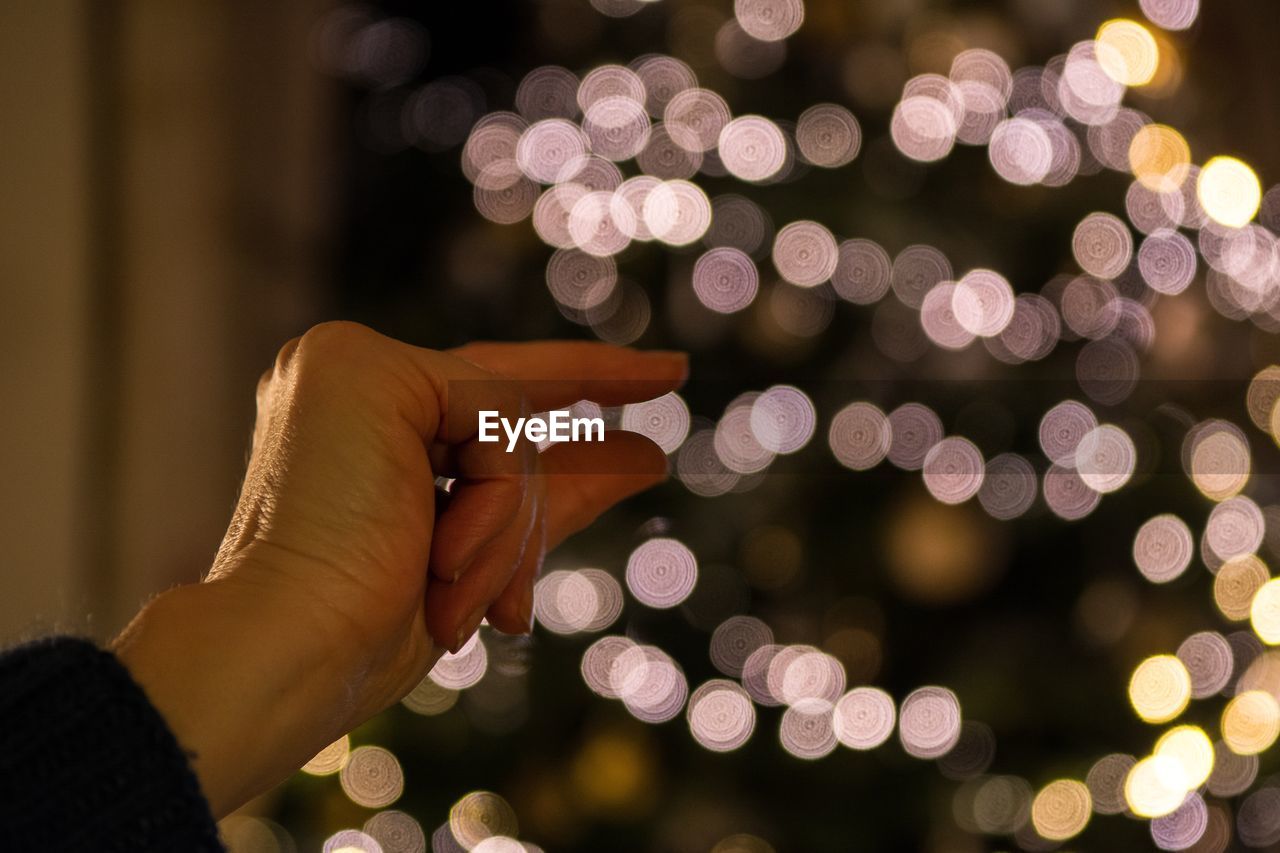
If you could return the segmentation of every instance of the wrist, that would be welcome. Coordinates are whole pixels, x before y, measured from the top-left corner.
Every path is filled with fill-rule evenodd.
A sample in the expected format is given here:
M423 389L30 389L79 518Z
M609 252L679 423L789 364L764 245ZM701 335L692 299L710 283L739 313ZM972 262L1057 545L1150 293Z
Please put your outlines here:
M281 612L282 601L229 578L208 583L177 587L153 599L117 639L112 648L164 718L190 759L215 816L220 817L281 781L345 729L351 693L324 678L334 662L319 639L324 637L302 621L307 615Z

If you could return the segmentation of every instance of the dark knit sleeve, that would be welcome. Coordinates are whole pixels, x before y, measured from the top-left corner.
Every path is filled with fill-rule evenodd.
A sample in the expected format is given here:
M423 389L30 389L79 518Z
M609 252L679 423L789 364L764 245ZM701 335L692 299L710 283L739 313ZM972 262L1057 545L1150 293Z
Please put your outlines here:
M54 636L0 653L0 835L4 849L74 851L221 851L217 828L188 760L161 716L116 657L85 640Z

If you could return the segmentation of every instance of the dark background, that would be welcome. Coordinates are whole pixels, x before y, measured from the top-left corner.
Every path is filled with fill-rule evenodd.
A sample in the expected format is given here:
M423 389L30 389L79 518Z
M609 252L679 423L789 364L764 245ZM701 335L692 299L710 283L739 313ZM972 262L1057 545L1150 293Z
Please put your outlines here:
M819 440L750 492L704 500L674 481L629 503L568 545L552 565L597 565L619 574L630 549L659 525L692 546L702 565L729 567L709 607L765 617L782 641L822 644L833 625L856 625L877 637L880 656L849 679L881 685L897 698L920 684L942 683L958 691L966 716L990 724L999 743L990 772L1023 776L1034 789L1060 775L1078 778L1105 752L1148 750L1156 732L1138 721L1124 698L1128 674L1141 656L1170 651L1190 631L1226 627L1212 605L1211 578L1198 561L1178 582L1158 589L1140 580L1129 557L1135 527L1155 512L1178 512L1196 528L1211 507L1179 473L1177 426L1155 408L1173 400L1198 419L1222 415L1245 425L1243 386L1276 350L1271 336L1213 315L1198 283L1178 300L1197 318L1193 332L1175 343L1160 340L1144 361L1144 387L1122 408L1095 407L1104 419L1147 424L1153 456L1136 482L1080 523L1062 523L1043 508L1003 526L965 508L918 535L945 535L951 522L972 533L980 576L952 600L930 601L895 582L885 531L918 522L923 493L918 476L883 468L857 475L839 470ZM957 829L950 808L958 784L891 743L868 755L841 750L815 763L792 759L776 743L777 711L762 708L753 741L735 753L717 756L696 746L682 719L647 727L585 689L576 667L588 640L537 633L531 651L526 720L505 735L478 732L468 723L467 700L437 719L395 708L354 736L392 747L407 769L404 808L431 829L467 789L495 789L515 805L524 837L555 850L706 850L730 832L754 832L779 850L984 849ZM588 331L560 317L542 282L547 249L526 222L506 227L487 223L473 210L457 147L425 152L372 118L418 85L452 74L480 81L488 110L509 109L519 77L540 64L562 64L576 71L672 48L692 4L665 0L631 17L612 20L577 2L370 5L372 15L410 17L430 36L430 57L416 79L381 90L347 79L343 96L341 192L332 279L339 314L429 347L481 338L583 337ZM703 83L723 93L733 110L792 120L812 102L849 105L863 125L860 158L840 171L808 170L777 186L745 187L729 179L698 178L708 192L738 191L762 203L778 225L797 218L816 218L841 236L870 236L892 252L921 241L942 248L957 270L992 265L1025 292L1072 268L1069 234L1091 209L1120 214L1129 177L1105 170L1060 189L1011 187L991 173L984 148L958 147L947 161L924 169L886 147L887 118L905 75L933 69L908 58L911 42L932 27L1002 53L1012 66L1041 64L1115 15L1140 16L1134 4L1025 2L811 3L780 71L761 81L737 81L710 64L690 60ZM1057 400L1080 394L1070 380L1077 345L1064 344L1044 363L1007 369L980 352L930 352L911 364L894 363L870 343L870 310L839 303L827 330L811 339L770 339L750 312L712 326L681 298L697 248L671 250L653 245L629 248L618 263L651 297L654 317L638 346L691 349L694 379L684 394L694 414L714 418L734 394L785 380L811 392L823 414L858 396L890 406L913 399L935 406L950 432L971 436L988 456L1006 449L1034 450L1037 414ZM1128 103L1185 132L1198 162L1217 152L1242 156L1265 177L1280 172L1276 146L1279 7L1268 3L1210 3L1192 31L1169 34L1183 61L1182 83L1160 97L1130 96ZM650 613L630 600L617 629L668 650L695 684L716 675L706 656L708 630L687 612ZM628 807L604 808L581 792L582 756L609 737L632 744L646 760L641 792ZM331 780L300 778L283 797L275 817L303 838L362 821ZM789 532L802 549L795 575L779 589L753 587L742 565L763 559L751 534L767 525ZM901 57L888 99L860 97L845 84L849 51L875 41ZM1144 822L1096 816L1074 849L1137 849L1151 845ZM1089 600L1110 602L1102 620L1117 629L1104 639L1084 627ZM1219 703L1196 703L1184 718L1214 731ZM1259 476L1249 492L1261 504L1276 499L1273 480ZM1251 429L1258 465L1267 466L1269 441ZM695 7L725 18L729 3Z
M945 161L922 168L897 155L886 135L890 113L909 75L947 71L952 54L968 46L994 49L1014 68L1043 64L1117 15L1142 20L1136 2L1036 0L813 0L778 72L754 81L726 74L710 50L716 29L733 15L731 0L659 0L630 17L609 19L582 0L333 3L328 0L13 0L0 5L0 283L0 419L6 441L0 444L0 632L6 640L62 629L109 639L151 594L206 570L231 514L251 427L254 383L282 343L320 320L346 317L423 346L444 347L480 338L592 337L559 313L544 283L549 250L526 223L498 227L476 213L456 145L426 145L403 134L398 117L407 98L441 78L464 77L484 96L479 112L510 109L521 76L546 63L578 72L656 51L681 57L739 113L792 121L809 105L828 100L851 108L864 131L861 155L841 170L800 169L786 182L760 187L698 176L709 195L736 191L761 203L776 224L815 218L843 237L872 237L893 254L913 242L938 246L958 270L990 265L1026 293L1073 269L1071 230L1091 210L1123 215L1128 176L1105 170L1057 189L1011 187L990 170L985 149L958 146ZM688 296L696 248L630 247L618 267L649 296L653 318L636 345L690 350L693 378L683 395L705 426L739 393L788 382L809 392L820 414L814 442L748 491L703 499L674 480L618 508L551 557L547 569L598 566L620 578L631 548L658 531L681 538L700 559L700 585L687 605L659 613L628 599L615 631L666 649L694 686L716 675L707 655L710 628L733 611L764 618L780 642L817 644L843 660L851 684L880 685L899 700L917 686L942 683L958 693L966 719L990 725L998 746L986 773L1018 776L1034 791L1057 777L1081 778L1101 755L1149 751L1160 729L1139 723L1124 694L1133 666L1199 630L1236 631L1214 609L1211 576L1198 559L1176 583L1156 587L1141 579L1129 556L1136 527L1157 512L1178 512L1197 533L1212 507L1185 478L1177 455L1188 422L1230 418L1250 436L1256 472L1246 493L1265 508L1280 503L1273 441L1248 423L1243 400L1249 376L1278 359L1275 335L1218 315L1206 301L1203 274L1184 294L1151 303L1158 336L1142 360L1143 382L1124 406L1093 406L1140 441L1140 473L1082 522L1062 523L1040 503L1015 523L994 523L973 503L947 510L929 499L917 475L882 466L858 475L837 467L822 441L830 414L850 400L926 403L985 452L1035 451L1035 423L1048 404L1083 396L1073 377L1079 343L1062 343L1046 361L1010 369L976 346L900 362L882 353L871 330L875 309L835 302L830 323L810 338L781 333L767 306L777 280L766 257L756 305L732 318L713 317ZM539 628L531 643L485 636L496 671L439 717L392 708L352 734L352 742L391 748L405 769L402 808L432 832L467 791L495 790L515 807L522 837L550 851L705 851L743 831L788 851L1012 849L1015 840L966 834L952 815L961 781L904 754L896 739L867 754L841 748L814 763L791 758L777 742L778 709L761 709L752 741L733 754L712 754L695 743L683 718L647 726L585 688L577 667L591 636L559 637ZM1184 132L1196 163L1227 153L1251 162L1267 188L1280 176L1280 4L1258 0L1207 0L1193 29L1165 35L1179 59L1181 78L1161 93L1130 92L1127 103ZM300 775L224 824L236 850L319 849L325 839L374 815L345 797L336 778ZM335 14L396 23L419 35L425 61L388 83L323 37ZM1133 850L1152 846L1145 821L1095 816L1069 850ZM903 542L942 542L953 561L940 569L903 556ZM1215 735L1222 701L1205 700L1182 716ZM1257 788L1274 785L1275 757L1265 756ZM1273 529L1261 557L1280 559Z

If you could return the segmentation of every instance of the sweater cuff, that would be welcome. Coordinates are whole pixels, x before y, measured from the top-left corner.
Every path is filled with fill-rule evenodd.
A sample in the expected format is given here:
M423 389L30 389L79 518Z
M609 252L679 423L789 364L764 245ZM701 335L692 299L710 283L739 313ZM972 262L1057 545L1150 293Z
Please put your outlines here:
M163 719L121 663L113 655L82 639L54 636L0 653L0 813L6 845L13 844L15 849L131 851L173 850L222 851L215 823L187 758Z

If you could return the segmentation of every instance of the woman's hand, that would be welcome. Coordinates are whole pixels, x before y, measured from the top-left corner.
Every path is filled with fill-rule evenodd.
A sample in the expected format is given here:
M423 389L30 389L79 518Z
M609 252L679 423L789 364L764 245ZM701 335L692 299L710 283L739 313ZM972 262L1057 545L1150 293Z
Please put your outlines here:
M678 387L687 365L682 354L640 352L593 343L475 344L445 353L407 346L352 323L322 324L288 345L259 385L253 448L237 509L206 584L175 589L154 600L120 637L115 648L189 751L215 814L221 815L284 778L326 744L404 696L422 679L444 650L458 648L486 617L499 631L526 632L531 626L532 587L545 552L618 501L663 479L666 459L654 444L634 433L607 432L605 442L557 444L542 454L523 441L509 454L505 442L477 442L478 411L494 409L511 418L567 406L585 397L607 406L653 398ZM457 478L447 507L437 513L435 476Z

